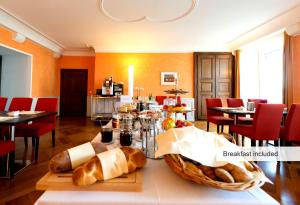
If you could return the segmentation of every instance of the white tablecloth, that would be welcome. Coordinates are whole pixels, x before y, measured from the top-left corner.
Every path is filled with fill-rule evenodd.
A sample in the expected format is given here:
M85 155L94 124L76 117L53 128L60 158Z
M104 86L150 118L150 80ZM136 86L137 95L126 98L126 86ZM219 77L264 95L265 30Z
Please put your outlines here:
M259 188L254 190L242 192L233 192L220 190L197 184L182 179L170 170L170 169L163 160L158 161L152 160L148 160L147 164L144 168L144 182L142 192L103 192L99 191L95 192L87 191L47 191L36 201L35 205L47 205L51 204L68 205L77 205L82 204L86 205L91 204L115 205L150 204L164 204L175 205L179 204L190 205L232 205L236 204L243 205L279 205L279 203Z

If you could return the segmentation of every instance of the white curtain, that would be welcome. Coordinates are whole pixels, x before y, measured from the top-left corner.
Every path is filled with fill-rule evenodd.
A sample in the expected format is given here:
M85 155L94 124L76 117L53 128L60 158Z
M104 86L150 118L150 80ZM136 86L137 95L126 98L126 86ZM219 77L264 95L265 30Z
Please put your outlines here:
M283 77L283 33L280 33L253 43L241 49L240 56L240 92L241 98L245 101L250 98L254 98L267 99L271 103L282 103L283 101L282 91L283 83L282 81Z

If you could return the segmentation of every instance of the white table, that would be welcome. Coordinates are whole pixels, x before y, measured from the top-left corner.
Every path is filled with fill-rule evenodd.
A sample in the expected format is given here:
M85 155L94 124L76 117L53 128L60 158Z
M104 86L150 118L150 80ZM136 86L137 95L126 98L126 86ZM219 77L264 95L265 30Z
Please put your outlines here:
M148 160L147 164L144 168L144 183L142 192L103 192L63 191L47 191L36 201L35 205L46 205L53 204L66 205L93 204L113 205L152 204L164 204L175 205L179 204L190 205L235 205L233 204L240 205L278 205L280 204L262 190L258 188L250 191L240 192L233 192L215 189L203 185L199 185L189 181L182 179L177 175L173 173L163 160L158 161L152 160Z

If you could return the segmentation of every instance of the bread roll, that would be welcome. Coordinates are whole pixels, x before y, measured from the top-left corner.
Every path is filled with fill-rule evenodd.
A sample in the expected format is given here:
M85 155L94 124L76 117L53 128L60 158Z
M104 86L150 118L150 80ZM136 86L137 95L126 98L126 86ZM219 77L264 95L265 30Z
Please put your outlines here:
M57 154L51 158L48 166L50 171L56 173L58 173L70 171L72 170L72 165L68 150L66 150L62 152ZM91 143L96 155L97 154L106 151L106 146L101 143Z
M203 165L200 165L198 166L206 176L214 180L217 180L217 178L212 167L207 166Z
M229 172L230 172L233 177L236 183L237 182L243 182L251 180L252 177L250 172L246 170L246 168L244 169L239 167L232 164L228 164L230 163L226 164L225 166L221 167L222 168ZM252 166L251 163L250 165Z
M214 171L217 177L223 181L224 182L230 183L234 183L235 181L234 177L227 171L225 169L221 168L216 168Z
M98 181L98 180L101 181L105 179L103 171L103 167L108 165L106 164L102 164L100 160L99 155L94 157L87 162L77 168L73 171L72 179L74 184L79 186L92 184ZM134 171L139 168L141 168L145 165L146 161L146 158L144 154L141 150L132 148L130 147L121 147L120 149L124 154L126 158L128 173L130 173ZM113 161L112 160L112 164L114 165L117 163ZM110 151L101 154L103 154L110 153L111 149Z

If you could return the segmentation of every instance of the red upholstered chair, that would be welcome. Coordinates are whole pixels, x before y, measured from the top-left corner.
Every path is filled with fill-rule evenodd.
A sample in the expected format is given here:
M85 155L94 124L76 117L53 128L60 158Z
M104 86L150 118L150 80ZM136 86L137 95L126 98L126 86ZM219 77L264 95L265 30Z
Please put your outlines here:
M0 157L2 157L8 154L9 158L9 168L10 172L9 175L11 179L14 177L14 168L15 152L15 143L12 141L8 140L6 141L0 141Z
M31 108L32 102L32 98L23 98L15 97L17 98L13 98L10 105L8 110L11 111L29 111Z
M17 98L12 98L12 100L11 102L8 110L11 111L22 111L20 110L29 111L31 108L32 102L32 98L23 98L15 97ZM3 136L7 134L8 130L7 126L0 126L0 132L1 136Z
M52 147L56 146L55 145L55 133L56 121L56 117L57 116L53 115L52 116L40 119L40 120L35 121L34 120L32 124L21 125L16 127L16 137L25 137L25 140L28 136L33 138L33 144L35 147L35 159L37 162L38 156L39 142L39 138L43 136L45 134L49 132L52 132ZM58 106L58 99L56 98L39 98L36 105L35 111L57 112Z
M288 115L286 119L285 126L283 127L281 127L280 134L280 139L287 143L289 145L293 142L300 142L300 104L292 104L292 105L288 113Z
M217 131L219 134L219 127L221 124L222 133L223 131L223 126L226 125L232 125L234 121L230 118L224 117L223 113L217 111L211 110L208 108L215 107L222 107L222 102L220 98L208 98L206 99L207 117L207 131L209 131L209 124L210 122L216 124L217 126Z
M254 102L255 106L256 109L258 105L260 103L268 103L267 99L248 99L248 102Z
M0 111L4 111L6 106L7 100L7 98L5 97L0 97Z
M155 98L159 105L163 105L164 101L165 98L166 100L167 96L156 96L156 98Z
M244 107L244 103L242 99L234 98L227 98L227 103L228 107ZM240 115L238 118L238 124L252 124L253 119L251 118L246 117L246 115ZM233 116L231 115L228 116L231 118L233 118Z
M259 103L258 106L254 115L253 124L251 125L236 125L230 126L230 131L234 132L243 136L249 137L251 140L251 146L255 146L256 144L256 140L260 140L260 145L263 140L273 140L278 142L279 137L280 125L282 120L283 112L285 105L281 104L263 104Z

